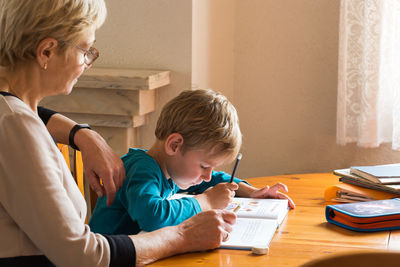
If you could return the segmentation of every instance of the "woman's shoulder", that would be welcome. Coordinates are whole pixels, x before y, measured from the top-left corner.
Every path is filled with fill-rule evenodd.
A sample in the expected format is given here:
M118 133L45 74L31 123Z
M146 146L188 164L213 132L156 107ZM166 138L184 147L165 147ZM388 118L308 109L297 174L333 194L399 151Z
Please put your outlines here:
M11 96L6 96L0 95L0 122L3 127L7 127L10 131L14 131L15 134L25 135L29 133L40 135L45 134L47 130L38 115L33 112L30 107L17 97Z
M17 118L22 116L25 117L35 117L35 114L23 101L16 97L11 95L2 95L1 93L0 98L0 116L3 117L9 116L13 116Z

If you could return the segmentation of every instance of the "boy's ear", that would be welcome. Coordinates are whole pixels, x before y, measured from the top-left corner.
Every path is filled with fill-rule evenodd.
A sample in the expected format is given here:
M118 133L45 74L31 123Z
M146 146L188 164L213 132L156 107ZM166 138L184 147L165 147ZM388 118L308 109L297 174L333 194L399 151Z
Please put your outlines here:
M56 50L58 46L58 42L56 39L48 37L39 42L39 43L36 50L36 59L39 64L41 68L46 69L48 63L52 56L54 56L56 52Z
M178 133L171 133L167 138L164 145L165 145L165 150L167 154L171 156L176 154L181 148L183 144L183 140L184 142L182 135Z

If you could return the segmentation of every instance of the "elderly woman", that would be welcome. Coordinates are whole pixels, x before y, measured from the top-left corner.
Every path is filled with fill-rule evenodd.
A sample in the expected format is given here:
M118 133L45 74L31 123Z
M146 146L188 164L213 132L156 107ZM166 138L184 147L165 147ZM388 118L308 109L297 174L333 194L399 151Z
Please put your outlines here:
M94 147L114 163L120 165L114 154L102 150L111 150L96 133L84 127L75 126L73 122L60 115L44 109L38 109L38 104L43 97L58 94L69 94L77 80L84 70L90 67L99 54L93 46L95 39L95 31L104 21L106 14L104 0L0 0L0 60L3 89L7 91L0 94L0 266L8 266L113 266L127 266L142 265L173 254L208 249L218 247L231 228L236 215L222 211L212 211L201 213L177 226L164 228L150 233L135 236L94 234L84 222L86 213L86 204L52 138L78 146L91 163L106 161L93 159L88 151ZM111 202L116 189L121 185L124 175L118 166L113 172L118 173L107 180ZM102 190L95 181L91 184L101 196ZM103 172L93 167L94 172Z

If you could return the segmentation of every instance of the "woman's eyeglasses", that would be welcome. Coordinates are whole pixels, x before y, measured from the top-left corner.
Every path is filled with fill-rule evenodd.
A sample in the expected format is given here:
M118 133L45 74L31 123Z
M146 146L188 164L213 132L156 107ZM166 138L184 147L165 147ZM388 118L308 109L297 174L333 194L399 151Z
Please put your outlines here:
M75 45L74 47L80 50L84 53L84 63L87 65L91 65L99 56L99 51L94 47L90 47L89 50L87 50Z
M84 49L74 44L72 44L68 42L62 41L58 41L60 42L69 45L71 45L78 49L82 51L84 56L84 63L87 65L91 65L99 56L99 51L94 47L93 46L89 48L89 50Z

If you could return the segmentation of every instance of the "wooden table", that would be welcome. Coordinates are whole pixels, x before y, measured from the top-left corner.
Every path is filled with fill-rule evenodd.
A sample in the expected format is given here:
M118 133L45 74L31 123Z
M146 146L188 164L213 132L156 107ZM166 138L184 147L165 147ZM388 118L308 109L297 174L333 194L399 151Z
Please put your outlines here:
M296 209L290 212L277 231L270 245L270 250L268 255L259 256L253 255L250 251L218 249L200 253L189 253L168 258L154 263L150 266L272 266L298 266L310 260L334 253L354 251L365 251L373 249L384 250L400 250L400 231L365 233L355 232L341 228L326 222L325 215L325 208L324 191L326 187L338 182L338 177L328 173L317 173L315 174L300 174L253 178L246 180L254 186L259 187L266 185L272 185L278 182L282 182L288 186L290 195L296 204Z

